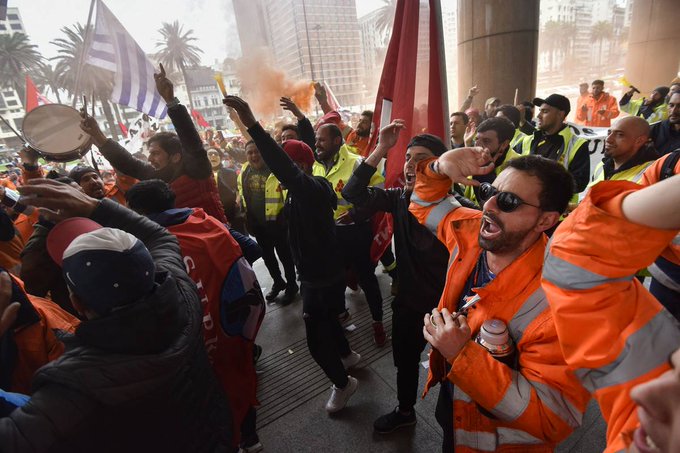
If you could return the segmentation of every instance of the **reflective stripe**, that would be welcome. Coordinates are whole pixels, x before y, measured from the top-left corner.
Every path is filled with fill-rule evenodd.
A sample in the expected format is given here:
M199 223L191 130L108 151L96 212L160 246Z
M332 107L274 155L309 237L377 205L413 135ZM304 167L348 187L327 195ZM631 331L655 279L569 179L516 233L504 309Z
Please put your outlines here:
M678 323L667 310L663 309L647 323L627 338L623 350L613 362L602 367L591 369L582 369L576 370L576 374L589 391L593 391L631 381L645 374L666 363L670 354L680 346L680 329Z
M600 176L601 176L604 171L603 164L601 163L600 162L595 170L595 171L591 180L592 182L599 181Z
M431 202L428 202L418 197L414 192L411 197L411 201L414 202L419 205L424 207L428 207L439 203L444 200L446 196Z
M531 386L528 380L516 370L511 370L512 376L512 382L508 387L502 399L490 412L500 419L509 422L515 420L524 413L530 402L531 396Z
M450 258L447 267L447 274L449 269L450 269L454 262L458 253L458 246L456 245L452 251L450 255Z
M654 263L647 268L647 269L653 278L657 280L657 282L668 288L675 291L680 292L680 282L676 282L672 277L667 274L655 263Z
M608 278L585 269L570 263L548 252L543 268L543 278L562 289L569 290L575 290L590 289L598 286L604 284L623 281L630 281L634 278L634 274L625 277L617 278Z
M572 428L576 428L580 426L583 418L583 413L576 408L570 401L566 400L560 391L544 383L534 381L530 381L540 399L542 404L548 407L553 413L559 417Z
M460 203L456 200L454 196L448 196L429 212L424 225L434 234L437 235L438 226L449 213L458 208L461 207Z
M453 398L454 400L461 401L467 403L471 403L472 401L471 397L464 392L457 386L454 385L453 388L454 389Z
M372 186L372 187L379 188L384 188L385 185L384 182L385 181L381 182Z
M454 439L455 445L464 446L478 450L491 452L496 451L499 446L506 444L520 444L528 445L543 444L543 441L523 431L509 428L500 427L496 429L496 433L484 432L474 432L457 429L454 432Z
M508 324L508 328L511 335L516 344L520 342L527 327L535 318L549 307L546 296L542 288L539 286L537 290L528 297L523 304L515 314Z
M640 171L634 176L630 179L631 182L638 183L642 176L646 170L655 161L651 161L642 165Z
M282 202L281 199L282 198L265 198L265 203L270 203L277 204Z

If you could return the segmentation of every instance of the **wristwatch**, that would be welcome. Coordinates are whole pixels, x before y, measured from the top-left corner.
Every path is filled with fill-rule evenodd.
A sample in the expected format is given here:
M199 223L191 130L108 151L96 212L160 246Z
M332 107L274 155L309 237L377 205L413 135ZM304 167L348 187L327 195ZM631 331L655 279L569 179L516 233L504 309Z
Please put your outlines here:
M180 100L176 97L174 97L171 101L166 103L167 108L169 109L175 107L180 104Z

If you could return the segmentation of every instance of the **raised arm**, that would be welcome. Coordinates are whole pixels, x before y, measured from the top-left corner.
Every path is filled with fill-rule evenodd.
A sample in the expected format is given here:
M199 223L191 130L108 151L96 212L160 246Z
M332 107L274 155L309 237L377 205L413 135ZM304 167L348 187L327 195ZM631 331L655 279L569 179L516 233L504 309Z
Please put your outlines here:
M182 158L184 167L188 176L195 179L203 179L212 176L212 168L202 141L193 121L186 108L180 104L174 95L174 88L172 83L167 77L162 64L160 64L160 72L153 74L158 92L168 105L168 114L171 120L182 145Z
M280 100L280 104L283 109L289 111L297 118L298 138L309 146L313 151L315 148L315 133L312 125L308 118L304 115L298 107L290 98L282 97Z
M104 157L109 161L116 171L121 172L134 178L141 180L149 179L153 177L155 170L153 166L132 156L126 149L116 142L106 137L101 130L96 120L92 117L83 109L81 112L81 129L91 136L93 144L97 147Z
M365 161L356 169L342 190L343 198L371 215L378 211L393 212L396 204L400 197L401 190L388 190L378 187L369 187L371 178L375 173L380 162L397 142L399 133L404 127L403 120L396 120L381 130L378 145Z

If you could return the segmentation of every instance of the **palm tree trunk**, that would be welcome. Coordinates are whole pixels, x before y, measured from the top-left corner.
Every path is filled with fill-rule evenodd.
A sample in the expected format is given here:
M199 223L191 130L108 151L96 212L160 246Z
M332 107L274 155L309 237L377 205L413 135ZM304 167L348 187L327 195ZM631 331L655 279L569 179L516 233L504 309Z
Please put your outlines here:
M53 91L56 96L57 100L57 101L60 105L62 103L60 97L58 88L54 88Z
M180 69L185 82L186 87L189 100L190 112L190 114L192 114L194 109L193 100L191 93L189 82L187 76L184 63L180 63Z
M117 142L119 139L118 131L118 127L113 115L109 102L106 96L99 94L98 96L101 102L103 111L109 126L109 131L113 140Z

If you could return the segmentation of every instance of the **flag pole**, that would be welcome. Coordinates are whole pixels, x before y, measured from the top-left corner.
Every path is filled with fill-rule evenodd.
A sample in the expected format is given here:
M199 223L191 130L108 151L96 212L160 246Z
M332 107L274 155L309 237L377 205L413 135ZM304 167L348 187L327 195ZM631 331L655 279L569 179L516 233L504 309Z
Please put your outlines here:
M73 94L72 107L75 108L78 98L81 80L82 72L82 67L84 63L85 55L89 49L89 45L90 29L92 18L95 2L95 0L91 0L85 32L83 39L83 49L80 56L77 68L75 83Z

